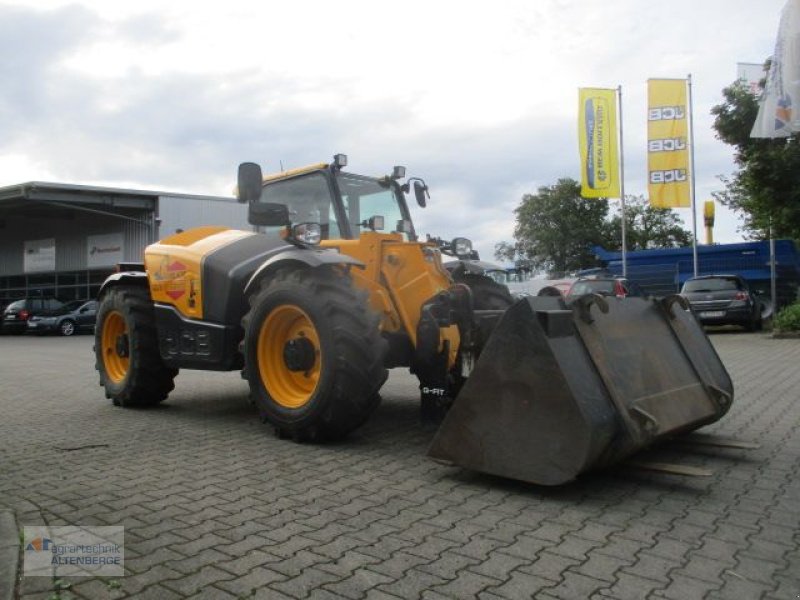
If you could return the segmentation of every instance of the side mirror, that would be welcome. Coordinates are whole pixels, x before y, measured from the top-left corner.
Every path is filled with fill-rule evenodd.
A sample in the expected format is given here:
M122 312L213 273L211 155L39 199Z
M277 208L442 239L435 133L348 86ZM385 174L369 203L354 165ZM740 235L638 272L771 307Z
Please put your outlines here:
M414 187L414 192L416 200L419 206L423 208L426 207L426 197L429 198L428 188L427 185L419 180L415 180L413 185Z
M238 185L238 201L241 203L254 203L260 198L263 181L261 167L255 163L248 162L239 164L237 181Z
M248 220L250 224L258 226L287 226L290 222L288 207L284 204L270 203L250 202L249 209Z

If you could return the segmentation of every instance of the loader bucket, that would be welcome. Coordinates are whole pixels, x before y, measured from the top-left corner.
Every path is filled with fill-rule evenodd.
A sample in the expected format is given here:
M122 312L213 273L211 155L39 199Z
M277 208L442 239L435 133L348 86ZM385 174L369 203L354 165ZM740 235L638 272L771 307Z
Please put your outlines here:
M568 305L561 297L530 297L519 301L505 312L490 336L474 368L439 428L428 452L429 456L474 470L542 485L560 485L588 470L613 464L660 439L717 421L727 412L733 397L732 381L704 332L680 297L674 296L661 300L638 298L608 298L590 294Z

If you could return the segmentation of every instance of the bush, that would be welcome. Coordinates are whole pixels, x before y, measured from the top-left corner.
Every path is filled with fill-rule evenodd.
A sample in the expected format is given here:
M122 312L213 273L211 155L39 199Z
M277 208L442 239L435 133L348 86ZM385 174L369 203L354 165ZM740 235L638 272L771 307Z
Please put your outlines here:
M774 329L782 331L800 331L800 301L782 308L775 316L773 324Z

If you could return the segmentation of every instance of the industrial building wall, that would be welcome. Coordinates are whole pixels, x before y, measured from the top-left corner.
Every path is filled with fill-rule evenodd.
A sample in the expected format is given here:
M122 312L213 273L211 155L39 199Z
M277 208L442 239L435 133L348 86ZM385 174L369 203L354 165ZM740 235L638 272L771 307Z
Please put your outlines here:
M141 193L113 190L114 206L92 204L97 196L85 190L86 205L80 206L84 191L68 188L65 192L75 197L67 200L58 195L59 205L32 204L5 210L0 221L0 305L11 299L34 295L54 295L65 301L93 297L119 261L141 262L147 245L180 229L184 230L201 225L217 225L248 229L247 207L230 198L161 194L143 198ZM52 184L55 195L59 193L57 184ZM100 214L99 210L108 211L115 215Z
M5 220L5 226L0 237L0 276L25 274L26 270L24 256L27 242L29 250L33 241L55 239L55 271L69 271L108 266L95 252L95 258L90 258L90 242L105 239L119 239L122 243L122 256L126 260L140 260L149 236L149 214L144 212L136 216L142 223L90 213L74 213L72 218L8 216ZM116 252L110 255L109 260L122 258Z
M148 210L129 214L139 222L90 213L73 211L55 211L49 215L24 216L11 214L3 219L5 225L0 236L0 301L32 295L54 295L63 300L79 299L93 297L103 280L112 272L114 264L122 260L140 260L151 235L151 214Z
M189 197L164 195L159 197L158 212L158 217L161 221L158 231L161 238L173 234L179 229L185 230L199 226L215 225L248 230L252 229L247 220L247 206L239 203L234 198L206 197Z

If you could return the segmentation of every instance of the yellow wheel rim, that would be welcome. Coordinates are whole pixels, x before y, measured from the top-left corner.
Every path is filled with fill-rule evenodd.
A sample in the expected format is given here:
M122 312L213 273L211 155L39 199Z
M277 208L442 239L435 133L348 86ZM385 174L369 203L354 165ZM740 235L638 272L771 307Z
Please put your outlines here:
M128 327L122 314L117 311L111 311L106 316L102 325L102 355L106 374L115 383L120 383L127 375L130 363L129 352Z
M311 398L319 382L322 366L319 337L314 324L304 311L293 305L280 305L271 311L263 323L259 332L257 347L257 358L261 380L274 401L286 408L298 408L304 406ZM313 357L307 356L305 360L306 364L302 370L298 370L296 364L293 370L287 362L286 348L302 343L303 348L313 353Z

